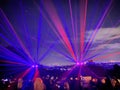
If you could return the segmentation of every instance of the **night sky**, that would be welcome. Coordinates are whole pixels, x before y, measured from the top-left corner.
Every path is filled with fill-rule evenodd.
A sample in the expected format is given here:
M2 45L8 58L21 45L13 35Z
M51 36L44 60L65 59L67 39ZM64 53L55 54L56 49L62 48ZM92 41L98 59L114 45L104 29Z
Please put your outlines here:
M95 62L120 62L120 0L86 0L87 2L86 7L87 5L86 16L85 16L85 8L84 10L85 5L84 0L0 0L0 57L1 61L6 61L19 62L29 64L33 63L33 62L46 65L64 65L73 64L76 62L71 54L72 52L69 47L71 47L76 56L78 61L82 62L92 60ZM80 48L83 41L81 41L81 33L83 33L84 39L84 50L87 46L87 45L90 41L91 38L92 40L92 44L91 42L88 48L85 52L84 52L82 60L80 60L81 56L81 50ZM64 34L63 36L62 26L67 38L67 40ZM81 32L81 26L84 31L85 28L85 33ZM70 43L67 47L66 43L68 44L68 41ZM70 12L70 2L71 4L71 11ZM82 19L86 17L86 20ZM72 11L72 18L71 16L71 12ZM92 38L93 34L95 36Z

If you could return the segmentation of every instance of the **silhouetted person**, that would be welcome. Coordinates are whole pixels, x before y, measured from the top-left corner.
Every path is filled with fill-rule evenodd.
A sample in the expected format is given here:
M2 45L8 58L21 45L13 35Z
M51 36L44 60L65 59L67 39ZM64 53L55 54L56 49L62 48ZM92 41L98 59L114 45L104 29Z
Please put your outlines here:
M108 76L106 79L106 83L105 84L106 90L113 90L113 88L110 80Z
M69 84L66 80L66 82L64 82L64 90L70 90Z
M20 78L19 77L17 86L18 90L22 90L23 84L23 80L24 79Z
M41 78L36 78L34 82L34 90L45 90L45 86Z

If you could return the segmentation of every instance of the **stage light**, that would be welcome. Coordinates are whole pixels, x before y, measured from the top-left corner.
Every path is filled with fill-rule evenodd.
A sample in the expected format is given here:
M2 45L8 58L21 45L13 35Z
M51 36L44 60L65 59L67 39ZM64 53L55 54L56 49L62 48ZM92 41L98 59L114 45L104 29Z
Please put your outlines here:
M76 65L84 65L88 62L77 62Z
M35 65L35 67L38 67L38 65Z
M36 65L32 65L33 69L35 66Z
M88 63L86 62L82 62L85 64L84 65Z
M32 65L32 68L38 67L38 65Z
M78 62L75 64L80 65L80 63Z
M82 63L81 61L80 65L84 65L83 61Z

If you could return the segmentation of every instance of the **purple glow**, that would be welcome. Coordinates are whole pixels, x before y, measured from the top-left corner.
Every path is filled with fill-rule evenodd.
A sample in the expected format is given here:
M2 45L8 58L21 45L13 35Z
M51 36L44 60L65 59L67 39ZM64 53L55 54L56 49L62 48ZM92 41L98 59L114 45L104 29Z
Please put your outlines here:
M78 62L75 64L80 65L80 63Z
M78 62L75 64L80 65L84 65L88 62Z
M99 27L100 28L103 23L103 22L105 18L108 14L113 1L111 0L110 1L108 4L108 5L105 10L103 14L102 15L102 16L95 29L94 32L93 32L91 37L90 38L89 42L86 47L85 50L86 52L90 47L91 45L89 44L92 44L93 40L94 41L96 34L100 31Z
M120 60L120 28L118 25L120 18L120 13L116 12L116 2L114 7L111 4L117 0L97 0L100 2L97 2L94 0L91 2L88 0L30 0L29 4L26 0L20 0L17 3L16 0L7 0L7 3L0 7L0 64L1 67L12 67L10 68L5 68L7 72L13 70L12 74L17 73L17 77L28 78L34 81L36 77L40 77L45 80L46 76L42 77L42 75L46 73L50 77L46 77L50 80L52 72L51 73L52 67L62 72L62 75L55 80L55 83L59 82L59 79L64 81L68 79L70 75L74 74L77 80L78 80L81 75L86 75L86 72L94 74L92 71L93 67L88 67L88 66L98 62L109 62L109 60L118 61ZM109 22L108 18L110 18L112 23L115 23L114 27ZM50 68L50 74L49 71L49 66ZM5 70L0 70L1 72ZM56 78L54 77L53 81ZM73 81L75 80L73 77ZM57 72L54 73L57 74ZM16 1L14 2L11 1ZM16 68L19 67L21 68Z
M38 65L35 65L35 67L38 67Z
M36 67L37 69L38 65L32 65L32 68L35 68Z
M21 6L25 6L23 5L20 6L22 16L16 17L15 18L17 21L13 23L9 17L4 10L0 9L1 13L0 11L1 16L3 19L4 24L0 26L2 26L4 28L5 25L7 25L9 29L6 31L4 30L1 31L4 33L10 32L14 35L9 35L16 39L19 45L18 47L13 47L16 49L20 48L21 49L16 52L25 53L21 56L25 55L25 60L28 59L28 63L32 62L36 63L40 63L40 61L44 60L46 56L52 54L56 51L54 55L59 56L59 53L57 52L61 52L63 54L61 58L61 59L64 58L65 60L77 62L76 60L79 59L81 63L82 61L83 63L86 58L85 56L84 58L84 53L88 53L87 52L89 49L90 44L92 44L92 40L96 38L96 34L98 33L98 30L101 26L104 20L107 15L109 10L112 3L112 1L108 2L105 3L107 3L106 6L103 6L100 12L101 12L98 18L102 18L95 22L95 30L92 30L92 38L88 41L86 41L86 37L87 39L88 37L86 33L89 33L90 29L87 24L92 23L88 21L91 18L88 18L89 14L93 15L91 14L94 12L90 12L89 8L89 4L88 0L83 1L79 1L78 5L81 5L78 7L74 7L74 5L71 0L65 3L69 6L67 6L64 4L66 8L69 8L66 10L58 10L58 6L56 6L54 2L51 2L46 0L40 3L44 6L42 7L35 1L34 5L36 10L40 13L40 17L39 17L38 13L35 13L36 17L38 14L38 17L36 18L33 17L33 19L35 19L35 25L37 26L32 25L32 20L30 16L29 18L25 17L29 14L24 13L24 8ZM8 42L9 37L7 37L7 34L1 36L6 38L3 39L7 42ZM49 50L49 46L52 44L55 44L55 47L51 48L53 50L51 51ZM19 22L18 21L20 22L19 25L13 24L15 23ZM26 44L26 40L30 40L29 41L30 46L27 42ZM63 14L63 18L60 14L61 13L65 13L67 14ZM15 43L15 41L13 41L12 44L13 46ZM85 42L87 44L86 49L85 46ZM50 59L54 58L52 57L54 56L50 56ZM39 27L34 29L33 31L34 27ZM16 55L12 54L10 56L14 55L15 58L15 56ZM30 12L35 12L33 11L27 11ZM20 51L22 48L23 52ZM40 18L41 19L39 21L38 18ZM86 50L84 52L84 47L85 49ZM28 23L29 21L30 19L30 23ZM67 18L64 17L68 16L67 17ZM17 56L16 59L18 58ZM70 59L72 60L67 60Z
M36 67L34 66L36 65L32 65L32 68Z
M84 65L83 61L82 63L81 61L80 65Z

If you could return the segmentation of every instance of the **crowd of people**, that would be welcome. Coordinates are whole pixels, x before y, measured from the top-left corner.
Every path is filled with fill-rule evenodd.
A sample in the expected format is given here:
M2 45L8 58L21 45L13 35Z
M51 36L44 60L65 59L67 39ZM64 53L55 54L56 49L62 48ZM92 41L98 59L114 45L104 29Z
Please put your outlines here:
M19 78L19 79L15 81L16 80L12 81L7 81L1 82L1 86L0 90L120 90L120 80L118 79L106 77L99 79L101 78L93 78L90 76L85 76L75 77L77 78L72 77L65 79L64 78L60 80L58 79L60 78L47 76L45 77L38 77L34 80L24 80L21 78Z
M119 66L115 65L111 72L106 74L106 76L102 77L95 77L91 75L81 75L75 72L77 72L78 68L74 69L74 72L72 72L68 75L66 75L64 74L68 71L71 71L66 67L55 68L43 69L42 67L40 68L41 74L40 76L31 78L25 78L3 79L0 80L0 90L120 90L120 80L118 70L119 70ZM114 73L114 74L111 73L115 72ZM117 68L117 72L116 70Z

